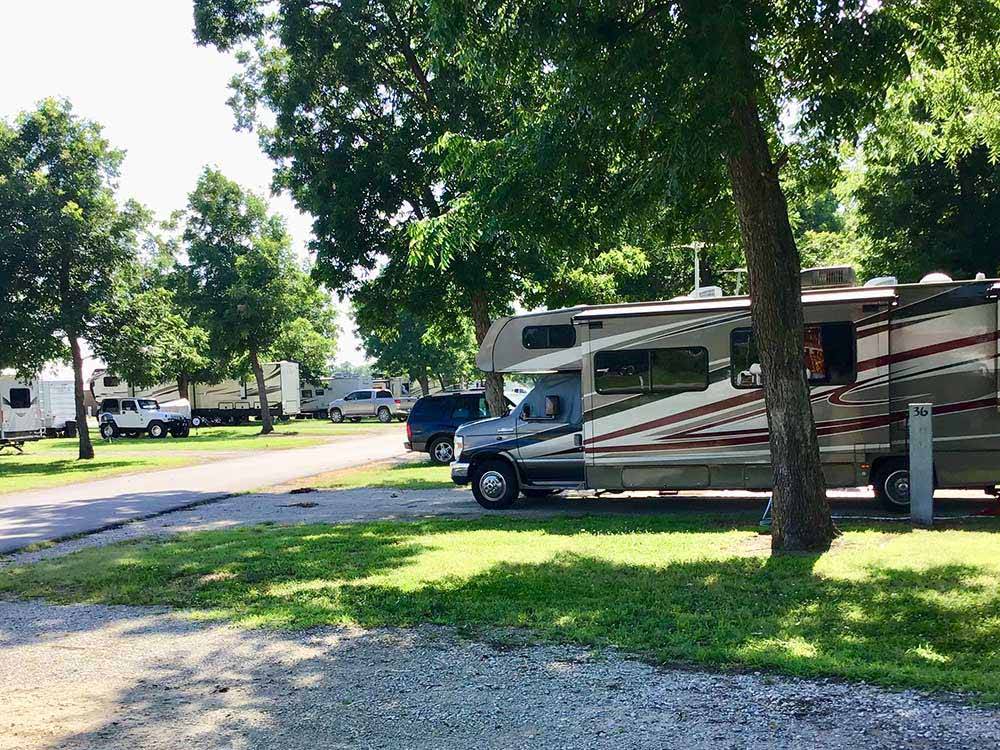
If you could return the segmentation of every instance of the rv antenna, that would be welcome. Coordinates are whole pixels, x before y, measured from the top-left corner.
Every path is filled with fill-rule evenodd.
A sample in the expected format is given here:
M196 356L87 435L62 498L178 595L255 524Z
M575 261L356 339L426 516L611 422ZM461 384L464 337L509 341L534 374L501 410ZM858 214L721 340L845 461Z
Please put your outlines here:
M729 274L736 274L736 282L735 293L738 297L741 293L742 280L743 275L747 273L747 268L737 268L735 269L722 270L722 273Z
M700 263L699 252L707 246L704 242L694 241L687 244L677 246L681 249L686 249L694 251L694 292L696 295L700 287Z

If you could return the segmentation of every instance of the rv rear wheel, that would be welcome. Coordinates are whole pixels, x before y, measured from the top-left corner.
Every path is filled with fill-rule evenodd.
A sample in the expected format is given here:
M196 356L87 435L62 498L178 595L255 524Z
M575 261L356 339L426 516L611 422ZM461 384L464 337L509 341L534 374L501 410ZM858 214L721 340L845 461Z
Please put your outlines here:
M894 513L904 513L908 511L910 506L909 481L909 473L907 464L901 460L886 461L879 465L872 477L872 483L876 497L885 509Z
M330 411L330 418L331 422L336 423L341 423L344 419L343 414L341 410L335 408Z
M100 431L101 436L105 439L111 439L117 436L118 432L116 425L112 422L105 422L101 424Z
M391 412L388 408L383 406L378 409L377 416L378 420L382 423L388 423L392 421L392 416Z
M511 507L517 498L519 490L519 483L513 468L504 461L494 460L481 463L474 466L472 474L472 491L477 502L486 509L503 509Z
M163 423L158 421L152 421L147 428L148 435L152 438L161 438L166 437L167 431Z

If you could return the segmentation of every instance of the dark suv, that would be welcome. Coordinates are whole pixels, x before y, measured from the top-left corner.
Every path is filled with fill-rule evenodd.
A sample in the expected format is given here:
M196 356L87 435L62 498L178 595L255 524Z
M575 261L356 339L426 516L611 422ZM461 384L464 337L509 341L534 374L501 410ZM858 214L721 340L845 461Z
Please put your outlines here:
M434 463L445 465L451 463L454 458L453 440L456 429L463 424L490 417L484 391L479 390L442 393L421 398L414 404L407 420L407 439L405 446L408 451L427 452ZM508 407L513 405L508 400Z

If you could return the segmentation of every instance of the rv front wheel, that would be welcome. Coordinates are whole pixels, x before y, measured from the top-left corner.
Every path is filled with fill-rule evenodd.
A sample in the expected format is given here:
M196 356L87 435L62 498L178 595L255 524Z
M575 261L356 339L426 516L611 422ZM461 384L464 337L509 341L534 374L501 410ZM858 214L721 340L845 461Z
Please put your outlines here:
M881 464L872 479L875 496L886 510L895 513L906 513L910 507L909 476L908 466L902 461L890 461Z
M516 475L512 467L504 461L495 460L484 462L475 466L473 470L472 485L473 494L477 502L483 507L491 510L510 508L519 494L519 485Z

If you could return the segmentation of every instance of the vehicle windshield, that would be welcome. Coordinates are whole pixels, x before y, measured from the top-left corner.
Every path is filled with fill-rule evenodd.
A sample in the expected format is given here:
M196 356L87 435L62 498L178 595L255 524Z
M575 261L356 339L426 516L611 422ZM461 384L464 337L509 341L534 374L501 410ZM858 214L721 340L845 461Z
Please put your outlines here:
M141 409L146 410L159 410L159 405L157 401L152 399L139 399L138 402Z

